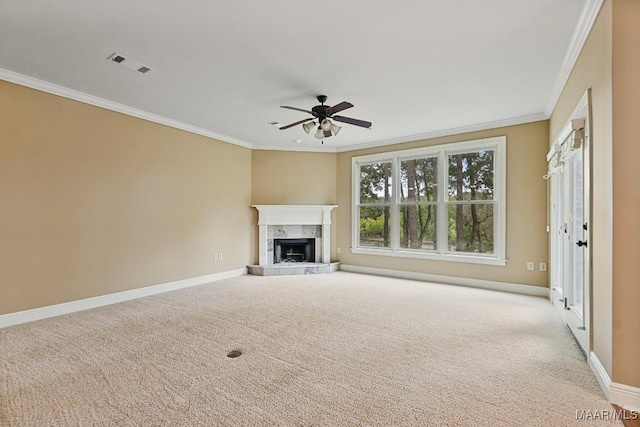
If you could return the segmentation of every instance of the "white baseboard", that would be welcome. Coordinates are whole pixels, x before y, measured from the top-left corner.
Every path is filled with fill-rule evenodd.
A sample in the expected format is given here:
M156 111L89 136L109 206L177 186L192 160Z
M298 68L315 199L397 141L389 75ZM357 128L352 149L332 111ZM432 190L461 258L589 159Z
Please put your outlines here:
M549 289L545 287L483 280L431 274L396 270L341 264L340 271L350 272L405 279L462 286L491 290L536 296L549 297Z
M48 306L12 313L0 315L0 328L43 319L126 301L143 297L195 286L247 274L247 268L233 270L181 280L125 291L94 297Z
M618 383L612 382L610 388L610 396L609 398L610 402L618 405L626 409L638 412L640 412L640 388Z
M612 381L610 377L594 352L590 352L589 359L589 364L599 384L610 403L615 404L629 410L640 412L640 388L618 383Z
M607 399L610 399L610 389L612 382L610 377L606 370L602 364L599 360L596 354L593 351L589 353L588 363L599 384Z

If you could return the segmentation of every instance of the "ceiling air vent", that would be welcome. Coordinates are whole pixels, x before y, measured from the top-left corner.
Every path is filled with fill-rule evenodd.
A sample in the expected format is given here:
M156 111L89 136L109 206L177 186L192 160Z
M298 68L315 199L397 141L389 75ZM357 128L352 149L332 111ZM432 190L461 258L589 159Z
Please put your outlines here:
M131 59L125 57L116 53L114 53L108 57L108 59L121 65L125 66L125 67L144 74L152 70L151 68Z

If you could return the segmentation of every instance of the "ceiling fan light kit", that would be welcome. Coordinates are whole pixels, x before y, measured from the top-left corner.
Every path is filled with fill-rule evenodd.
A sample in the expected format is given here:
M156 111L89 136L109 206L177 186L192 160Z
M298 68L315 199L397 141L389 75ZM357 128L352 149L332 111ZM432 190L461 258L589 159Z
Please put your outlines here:
M292 123L288 125L280 127L279 130L285 130L301 124L305 133L310 134L311 130L315 128L317 119L318 126L314 136L318 139L322 139L337 135L342 128L334 123L332 120L370 129L373 123L367 121L336 115L334 114L353 107L351 103L344 101L333 106L324 105L327 99L326 95L318 95L317 98L321 104L314 107L310 110L288 106L280 106L283 108L307 113L312 115L312 117Z
M323 131L327 131L331 129L331 127L332 123L328 120L330 119L323 119L320 126L321 127Z
M312 122L303 123L302 126L305 133L310 134L311 131L315 128L316 124L316 123L312 121Z

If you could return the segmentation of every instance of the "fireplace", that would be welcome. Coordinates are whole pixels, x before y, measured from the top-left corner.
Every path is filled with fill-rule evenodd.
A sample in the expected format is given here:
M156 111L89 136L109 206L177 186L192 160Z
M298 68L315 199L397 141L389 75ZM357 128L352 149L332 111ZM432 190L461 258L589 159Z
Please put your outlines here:
M279 264L304 262L330 264L331 248L331 211L338 206L332 205L253 205L258 211L258 243L259 265L264 266ZM291 239L299 241L293 245L304 245L304 249L292 247L288 248L283 257L281 248L276 248L278 240ZM305 253L302 261L296 260L302 257L301 253ZM287 255L288 251L292 255Z
M288 238L286 239L274 239L274 263L289 263L312 262L316 262L315 249L315 238L306 238L292 239Z
M259 264L246 266L249 274L265 276L315 274L335 272L339 270L339 262L331 262L331 211L338 206L332 205L253 205L258 211L258 246Z

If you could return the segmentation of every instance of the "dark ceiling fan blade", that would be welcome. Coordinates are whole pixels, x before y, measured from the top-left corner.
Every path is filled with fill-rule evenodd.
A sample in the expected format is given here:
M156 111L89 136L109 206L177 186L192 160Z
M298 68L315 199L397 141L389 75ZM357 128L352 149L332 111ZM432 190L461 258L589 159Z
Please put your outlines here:
M332 136L332 132L330 130L326 130L325 132L324 130L324 136L326 137L330 137Z
M287 106L281 106L281 108L283 108L298 111L314 115L312 111L299 108L295 107Z
M297 121L299 122L292 123L288 125L280 127L279 130L284 130L309 121L313 120L314 118L311 117L303 120Z
M366 128L370 128L372 125L372 123L367 121L352 118L341 116L333 116L332 118L337 121L345 123L362 127Z
M328 108L326 111L327 115L331 115L336 113L353 107L353 104L352 104L348 102L344 101L340 103Z

